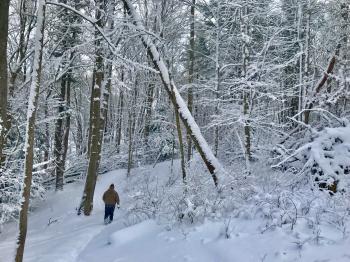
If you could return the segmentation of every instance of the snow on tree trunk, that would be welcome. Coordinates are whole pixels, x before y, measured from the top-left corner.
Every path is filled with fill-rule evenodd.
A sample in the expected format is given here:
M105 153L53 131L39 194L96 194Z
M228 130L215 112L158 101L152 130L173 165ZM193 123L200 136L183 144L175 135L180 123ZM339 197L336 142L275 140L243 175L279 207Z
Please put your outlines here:
M38 105L39 89L40 85L42 61L43 37L45 7L45 0L39 0L37 16L37 23L34 41L34 58L33 63L32 76L28 106L27 116L26 133L24 149L25 153L24 174L24 182L21 194L21 205L19 221L19 234L17 238L17 245L15 262L20 262L23 260L23 256L27 230L27 216L29 205L30 194L32 179L33 160L34 154L33 150L34 144L35 125L36 113Z
M100 127L101 123L100 114L100 105L101 89L97 82L96 83L93 89L94 94L92 104L93 102L93 107L91 119L92 124L91 135L91 140L88 169L84 190L81 207L83 207L84 213L86 216L90 215L93 208L93 199L96 182L98 169L99 165L101 146L100 141Z
M144 45L148 50L152 58L154 65L159 71L164 86L175 108L180 113L180 117L185 126L187 131L191 136L195 146L212 176L215 185L218 185L217 171L222 169L220 164L202 135L198 126L175 85L166 66L155 45L148 34L141 34L141 39ZM129 0L122 0L128 13L133 19L135 25L140 32L144 32L145 29L138 14Z
M89 139L90 144L89 147L89 161L87 175L82 200L78 213L79 215L82 207L84 211L84 215L89 216L93 208L93 199L101 155L102 141L101 136L104 133L100 131L104 126L103 116L101 116L101 97L104 77L103 58L103 50L101 40L95 40L96 56L94 74L93 81L94 79L91 98L90 132ZM98 5L100 9L96 13L97 24L101 28L103 28L104 24L102 17L102 13L105 8L104 2L99 0ZM96 39L98 36L98 30L95 33Z
M63 137L64 121L63 114L65 110L65 97L66 91L67 75L64 75L61 80L61 87L59 97L58 118L55 125L56 126L55 131L55 147L54 151L55 155L55 160L56 186L56 190L63 190L64 177L64 173L63 150Z

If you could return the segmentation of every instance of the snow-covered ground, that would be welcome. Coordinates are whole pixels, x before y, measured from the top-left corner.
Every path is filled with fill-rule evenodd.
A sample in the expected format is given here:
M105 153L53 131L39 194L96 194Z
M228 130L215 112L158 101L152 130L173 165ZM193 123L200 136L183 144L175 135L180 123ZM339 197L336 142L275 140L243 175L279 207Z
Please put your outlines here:
M51 193L45 201L37 203L37 207L29 218L29 226L24 262L128 262L159 261L242 262L257 262L261 261L270 262L296 261L315 262L345 262L350 261L350 240L340 231L330 226L322 226L318 239L313 238L306 220L300 219L292 232L290 225L262 230L264 223L261 219L255 218L232 217L213 220L207 219L202 223L191 224L160 223L155 220L149 219L131 226L128 210L132 204L133 196L138 192L132 192L125 177L125 170L118 170L99 177L96 188L93 214L89 217L77 216L75 209L79 202L83 187L83 182L67 185L63 192ZM115 211L115 219L113 223L107 226L103 225L103 217L104 207L101 197L110 183L114 183L121 197L121 209ZM12 262L12 257L17 227L15 223L5 225L4 230L0 235L0 262ZM166 180L170 174L169 161L157 165L154 169L147 167L133 170L133 182L138 181L137 177L146 175L145 170L161 180Z

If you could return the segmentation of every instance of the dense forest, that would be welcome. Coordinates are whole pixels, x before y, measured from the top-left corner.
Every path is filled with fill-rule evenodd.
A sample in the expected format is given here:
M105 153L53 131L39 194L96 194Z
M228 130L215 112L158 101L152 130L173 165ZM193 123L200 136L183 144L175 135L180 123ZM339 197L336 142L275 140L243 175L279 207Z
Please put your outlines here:
M88 217L93 210L93 197L99 174L125 168L125 179L129 182L135 168L156 165L167 160L180 167L174 176L179 177L181 187L175 217L193 222L199 217L209 217L208 206L230 212L251 202L266 211L271 224L295 224L298 216L322 216L321 209L330 208L343 219L349 211L350 133L350 91L349 0L23 0L0 0L0 232L11 221L19 221L16 261L22 261L27 229L28 212L32 210L31 201L44 198L48 191L63 191L69 183L84 183L76 213ZM313 200L318 198L317 211L311 213Z

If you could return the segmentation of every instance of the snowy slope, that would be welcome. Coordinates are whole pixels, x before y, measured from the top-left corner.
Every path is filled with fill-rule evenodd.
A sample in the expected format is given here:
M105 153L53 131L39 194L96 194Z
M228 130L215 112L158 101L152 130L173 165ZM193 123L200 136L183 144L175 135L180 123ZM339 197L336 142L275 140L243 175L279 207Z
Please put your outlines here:
M318 262L332 261L343 262L350 261L350 240L346 238L338 231L331 227L323 226L319 239L310 239L311 234L306 222L300 219L292 232L290 226L273 228L264 231L264 222L259 219L234 218L212 221L207 219L203 224L190 225L182 224L161 224L152 219L146 220L135 225L131 225L127 215L132 202L132 196L138 193L131 190L125 178L125 170L118 170L99 177L96 190L93 214L89 217L77 216L75 209L79 202L82 193L83 183L78 183L66 186L64 192L54 193L48 196L46 201L38 203L38 208L30 215L28 236L26 244L25 257L25 262L112 262L123 261L127 262L150 261L193 261L208 262L217 261L228 262L241 261L254 262L263 261L274 262L293 261ZM117 189L120 194L122 208L115 211L115 221L107 226L103 226L103 204L101 196L110 183L115 183ZM5 230L0 236L0 262L10 262L13 249L16 231L16 225L12 223L5 226ZM155 169L148 167L134 171L134 182L138 181L137 177L143 175L146 169L161 180L166 180L169 175L169 163L158 164Z

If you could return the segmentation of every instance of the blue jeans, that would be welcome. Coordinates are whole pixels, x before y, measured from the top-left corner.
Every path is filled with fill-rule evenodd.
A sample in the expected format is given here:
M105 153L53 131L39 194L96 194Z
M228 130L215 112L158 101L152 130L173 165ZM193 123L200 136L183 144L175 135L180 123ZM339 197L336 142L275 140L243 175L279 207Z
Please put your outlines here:
M113 220L113 216L115 208L115 205L110 204L106 204L105 207L105 211L104 220L106 221L107 218L109 218L109 222L112 222Z

